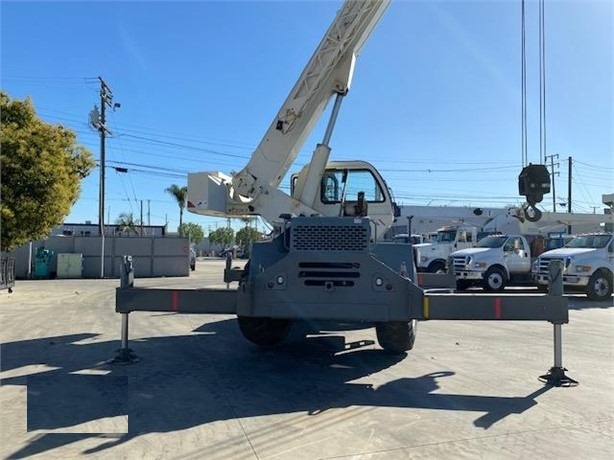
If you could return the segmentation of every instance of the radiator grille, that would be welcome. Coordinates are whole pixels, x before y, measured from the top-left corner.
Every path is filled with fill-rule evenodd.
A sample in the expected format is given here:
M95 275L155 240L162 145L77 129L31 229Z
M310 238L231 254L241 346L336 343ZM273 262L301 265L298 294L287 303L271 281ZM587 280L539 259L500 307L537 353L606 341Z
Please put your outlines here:
M298 277L306 287L320 287L324 286L329 288L336 287L353 287L358 281L361 275L359 262L299 262L299 268Z
M539 258L539 273L544 274L548 274L549 272L549 264L551 260L558 260L563 261L563 259L554 257L555 258Z
M464 270L467 262L467 258L464 256L454 256L453 258L453 262L454 268L456 272Z
M368 238L368 227L363 225L292 225L291 250L300 251L367 251L369 245Z

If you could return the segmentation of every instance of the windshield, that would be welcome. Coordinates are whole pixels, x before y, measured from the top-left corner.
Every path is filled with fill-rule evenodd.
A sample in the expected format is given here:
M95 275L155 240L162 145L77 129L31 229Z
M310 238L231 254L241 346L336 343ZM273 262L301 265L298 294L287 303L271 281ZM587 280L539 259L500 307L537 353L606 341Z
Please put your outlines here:
M570 248L602 248L606 246L610 240L611 235L583 235L575 237L564 246Z
M455 240L456 234L456 230L453 230L449 231L438 231L435 237L434 241L439 243L448 242L454 242Z
M502 247L508 239L506 236L489 236L480 240L476 246L476 247L487 248L495 248Z

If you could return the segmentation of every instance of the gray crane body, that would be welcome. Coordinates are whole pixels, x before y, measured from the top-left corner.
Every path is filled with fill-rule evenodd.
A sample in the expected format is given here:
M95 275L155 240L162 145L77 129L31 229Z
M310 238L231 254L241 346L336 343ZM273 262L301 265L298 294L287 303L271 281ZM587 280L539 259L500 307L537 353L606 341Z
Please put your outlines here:
M366 327L375 327L379 345L389 352L404 353L415 345L418 320L529 320L548 321L558 326L568 322L567 300L556 289L545 295L477 295L453 293L455 274L416 273L411 244L382 242L383 235L395 219L395 206L387 186L375 168L364 161L328 162L330 148L328 144L341 99L348 91L357 53L388 6L389 0L347 0L342 8L245 169L231 177L214 171L190 174L188 178L188 210L202 215L232 217L260 214L277 228L275 236L271 241L253 243L250 258L244 269L233 269L228 258L224 278L229 289L151 289L134 287L132 260L125 256L121 286L116 291L116 311L123 315L122 350L127 350L127 316L133 311L170 311L188 313L235 314L244 337L257 345L270 346L283 342L295 321L330 320L359 323ZM312 161L300 171L290 196L277 188L305 139L328 102L332 97L336 99L324 140L314 151Z

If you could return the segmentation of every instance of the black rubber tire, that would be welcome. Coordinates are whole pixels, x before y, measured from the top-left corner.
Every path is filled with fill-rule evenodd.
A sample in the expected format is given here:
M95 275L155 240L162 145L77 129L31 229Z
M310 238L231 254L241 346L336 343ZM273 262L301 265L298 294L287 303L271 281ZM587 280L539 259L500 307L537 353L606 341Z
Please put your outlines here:
M464 291L468 289L471 285L471 281L462 279L456 281L456 287L457 291Z
M416 340L417 328L417 321L413 320L409 322L399 321L382 322L376 324L376 334L379 345L387 352L394 354L400 354L412 349Z
M444 273L446 270L446 265L444 262L440 261L434 261L428 266L427 271L430 273Z
M292 327L292 321L288 319L277 319L266 317L253 317L239 316L237 317L240 330L244 337L249 341L260 346L271 346L278 345L286 339Z
M483 283L483 287L485 291L492 292L501 292L504 290L506 283L506 279L504 271L500 268L496 267L492 267L487 270L484 276Z
M608 300L611 296L613 291L613 280L612 273L603 269L598 270L590 277L589 282L586 288L586 293L589 300L596 301Z

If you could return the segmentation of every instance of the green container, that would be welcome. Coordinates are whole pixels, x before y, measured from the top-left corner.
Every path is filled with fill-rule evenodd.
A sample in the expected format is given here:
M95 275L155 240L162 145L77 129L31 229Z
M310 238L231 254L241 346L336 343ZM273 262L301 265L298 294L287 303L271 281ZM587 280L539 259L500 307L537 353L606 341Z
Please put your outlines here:
M46 279L50 278L51 266L51 262L54 255L54 251L43 247L38 247L36 251L34 262L33 273L33 277L36 279Z

